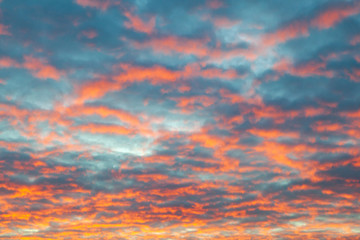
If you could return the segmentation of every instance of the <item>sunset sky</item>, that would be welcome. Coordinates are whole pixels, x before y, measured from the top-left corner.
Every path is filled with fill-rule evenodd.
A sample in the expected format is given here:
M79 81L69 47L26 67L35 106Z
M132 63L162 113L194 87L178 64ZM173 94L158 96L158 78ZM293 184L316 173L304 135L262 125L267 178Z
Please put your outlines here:
M13 240L22 239L215 240L360 239L360 0L125 0L0 0L0 239Z

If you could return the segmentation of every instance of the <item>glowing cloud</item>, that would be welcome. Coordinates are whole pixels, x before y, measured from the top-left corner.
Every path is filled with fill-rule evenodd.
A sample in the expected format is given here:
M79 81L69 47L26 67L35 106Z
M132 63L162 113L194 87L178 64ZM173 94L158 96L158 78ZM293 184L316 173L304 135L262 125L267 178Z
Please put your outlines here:
M176 240L301 239L352 240L359 239L360 225L360 104L359 1L242 1L220 0L189 1L147 0L128 1L107 0L29 1L0 0L0 239L121 239Z

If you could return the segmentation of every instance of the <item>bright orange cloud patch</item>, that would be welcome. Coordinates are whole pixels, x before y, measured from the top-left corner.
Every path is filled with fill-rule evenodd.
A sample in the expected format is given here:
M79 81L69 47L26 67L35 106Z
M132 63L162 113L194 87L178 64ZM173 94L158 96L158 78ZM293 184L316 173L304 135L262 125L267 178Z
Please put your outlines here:
M24 57L25 61L23 65L23 66L31 72L34 77L42 79L46 79L50 78L55 80L59 80L62 75L63 75L62 72L57 69L53 66L48 64L45 60L37 58L35 58L31 56L26 56Z

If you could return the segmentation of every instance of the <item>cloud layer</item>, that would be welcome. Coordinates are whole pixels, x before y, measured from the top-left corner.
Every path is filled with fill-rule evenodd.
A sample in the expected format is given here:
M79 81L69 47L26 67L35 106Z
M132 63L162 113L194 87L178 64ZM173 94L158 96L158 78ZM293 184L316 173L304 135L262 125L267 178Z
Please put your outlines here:
M0 4L0 213L0 239L188 239L359 239L360 227L360 1L279 1L185 0L181 1L155 0L140 1L94 0L31 1L3 0Z

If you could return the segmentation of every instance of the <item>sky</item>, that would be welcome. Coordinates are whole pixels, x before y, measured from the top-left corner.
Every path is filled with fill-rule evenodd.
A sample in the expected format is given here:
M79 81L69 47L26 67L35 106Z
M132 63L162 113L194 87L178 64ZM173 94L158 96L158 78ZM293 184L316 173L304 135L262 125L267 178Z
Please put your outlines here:
M343 239L360 240L360 0L305 0L297 1L275 0L28 0L0 0L0 239L55 239L178 240Z

